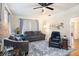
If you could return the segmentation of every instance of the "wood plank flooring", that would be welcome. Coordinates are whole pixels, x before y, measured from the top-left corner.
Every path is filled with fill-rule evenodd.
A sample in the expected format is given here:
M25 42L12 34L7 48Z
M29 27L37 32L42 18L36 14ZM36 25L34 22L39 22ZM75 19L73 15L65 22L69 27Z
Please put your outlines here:
M68 55L71 56L79 56L79 39L75 39L73 40L72 49L73 47L74 49L76 50L72 52Z

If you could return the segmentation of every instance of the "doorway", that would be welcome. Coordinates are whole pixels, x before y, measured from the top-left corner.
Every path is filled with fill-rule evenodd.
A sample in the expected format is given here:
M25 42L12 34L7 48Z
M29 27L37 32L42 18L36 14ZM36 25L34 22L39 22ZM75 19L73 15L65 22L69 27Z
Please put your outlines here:
M75 44L78 39L79 41L79 17L74 17L76 18L72 18L70 22L70 27L71 35L72 47L73 49L74 47L74 42Z

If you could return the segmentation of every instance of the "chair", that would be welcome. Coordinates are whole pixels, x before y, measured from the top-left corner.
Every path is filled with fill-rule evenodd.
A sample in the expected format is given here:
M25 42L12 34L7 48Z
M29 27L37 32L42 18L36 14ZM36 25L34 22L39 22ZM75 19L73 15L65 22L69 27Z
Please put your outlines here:
M61 48L60 47L61 37L60 36L60 32L54 31L54 33L53 31L49 40L49 47Z

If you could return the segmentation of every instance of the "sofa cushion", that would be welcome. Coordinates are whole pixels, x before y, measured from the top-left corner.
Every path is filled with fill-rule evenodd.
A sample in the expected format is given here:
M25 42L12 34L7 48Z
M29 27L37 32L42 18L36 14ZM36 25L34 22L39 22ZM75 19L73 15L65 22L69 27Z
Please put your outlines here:
M18 35L11 36L8 38L12 40L21 41L26 40L27 36L27 35L20 34Z
M31 31L28 31L24 32L24 35L30 36L34 33Z
M39 31L35 31L34 30L33 35L40 35L43 34Z
M24 35L31 36L40 35L44 35L40 32L42 31L26 31L25 30Z
M23 41L21 37L19 36L14 38L18 41Z
M9 36L9 38L7 39L15 40L15 37L13 36Z

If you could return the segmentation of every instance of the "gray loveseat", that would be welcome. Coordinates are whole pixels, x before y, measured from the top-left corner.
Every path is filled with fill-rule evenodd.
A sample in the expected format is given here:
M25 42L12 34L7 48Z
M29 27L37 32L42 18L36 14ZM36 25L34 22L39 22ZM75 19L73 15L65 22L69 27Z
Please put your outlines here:
M40 31L25 31L24 33L25 39L31 42L35 41L44 40L45 40L45 34L44 34Z

